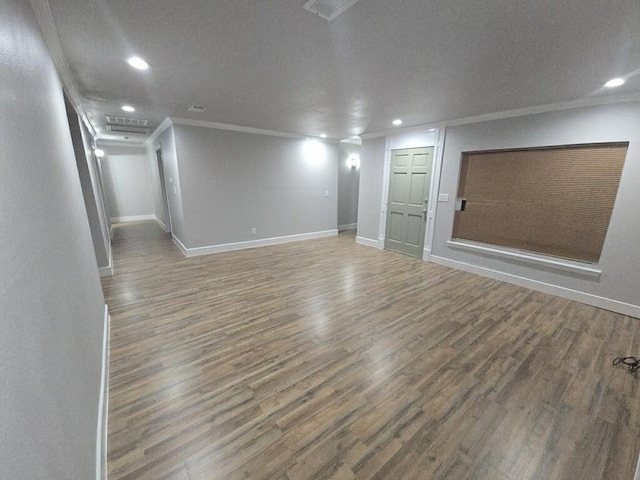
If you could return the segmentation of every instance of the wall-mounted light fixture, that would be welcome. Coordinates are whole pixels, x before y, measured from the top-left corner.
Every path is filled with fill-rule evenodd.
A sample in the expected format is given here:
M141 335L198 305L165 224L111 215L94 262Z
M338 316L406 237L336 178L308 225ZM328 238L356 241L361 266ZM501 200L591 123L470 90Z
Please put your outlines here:
M349 168L353 168L358 169L360 165L360 159L358 155L350 155L347 160L347 165Z

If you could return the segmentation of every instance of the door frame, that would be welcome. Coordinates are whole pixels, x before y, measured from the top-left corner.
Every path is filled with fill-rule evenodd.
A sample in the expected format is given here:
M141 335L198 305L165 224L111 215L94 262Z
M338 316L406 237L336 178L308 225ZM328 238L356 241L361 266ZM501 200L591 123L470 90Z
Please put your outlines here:
M425 238L422 259L426 261L430 261L435 226L443 153L443 143L447 127L408 131L386 136L385 142L384 165L382 183L382 196L380 214L378 244L380 248L384 248L386 233L387 214L392 150L399 150L407 148L434 147L434 162L430 187L429 201L425 229Z
M164 160L162 146L159 144L153 148L156 160L156 165L158 169L158 174L160 183L161 195L163 195L163 209L166 204L166 210L168 223L166 231L168 233L173 233L172 226L171 209L169 196L169 192L167 188L165 175Z

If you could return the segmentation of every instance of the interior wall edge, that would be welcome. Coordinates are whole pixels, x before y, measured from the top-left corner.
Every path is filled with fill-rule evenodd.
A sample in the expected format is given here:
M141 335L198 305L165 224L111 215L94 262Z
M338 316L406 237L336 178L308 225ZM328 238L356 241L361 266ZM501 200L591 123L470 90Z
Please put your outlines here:
M105 303L104 310L102 357L101 376L101 380L96 437L96 480L107 480L107 450L108 416L109 373L109 356L110 318L108 305Z

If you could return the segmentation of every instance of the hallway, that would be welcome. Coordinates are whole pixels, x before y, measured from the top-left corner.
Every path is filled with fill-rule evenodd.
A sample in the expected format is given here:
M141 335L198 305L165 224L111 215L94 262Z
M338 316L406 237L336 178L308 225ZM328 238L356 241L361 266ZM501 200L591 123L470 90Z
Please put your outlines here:
M390 252L357 245L352 234L186 259L153 221L114 225L114 275L102 281L111 316L108 463L110 480L300 479L439 479L458 480L581 479L631 480L640 446L640 393L636 377L610 365L615 356L638 353L640 325L636 319Z

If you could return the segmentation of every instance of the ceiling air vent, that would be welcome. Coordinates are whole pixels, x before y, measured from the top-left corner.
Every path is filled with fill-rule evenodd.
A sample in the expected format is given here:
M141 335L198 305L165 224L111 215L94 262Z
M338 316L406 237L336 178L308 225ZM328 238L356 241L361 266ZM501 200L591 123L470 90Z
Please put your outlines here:
M149 120L127 117L116 115L106 115L106 126L108 130L112 132L125 133L148 134L150 129L149 126Z
M188 108L188 111L192 112L201 113L205 111L206 109L206 107L205 107L193 105Z
M112 132L124 133L149 134L149 128L123 125L107 124L107 129Z
M355 4L359 0L309 0L304 6L305 9L320 16L326 20L331 21Z
M115 115L106 115L106 122L109 124L116 124L120 126L149 127L149 120L143 119L138 119L134 118Z

